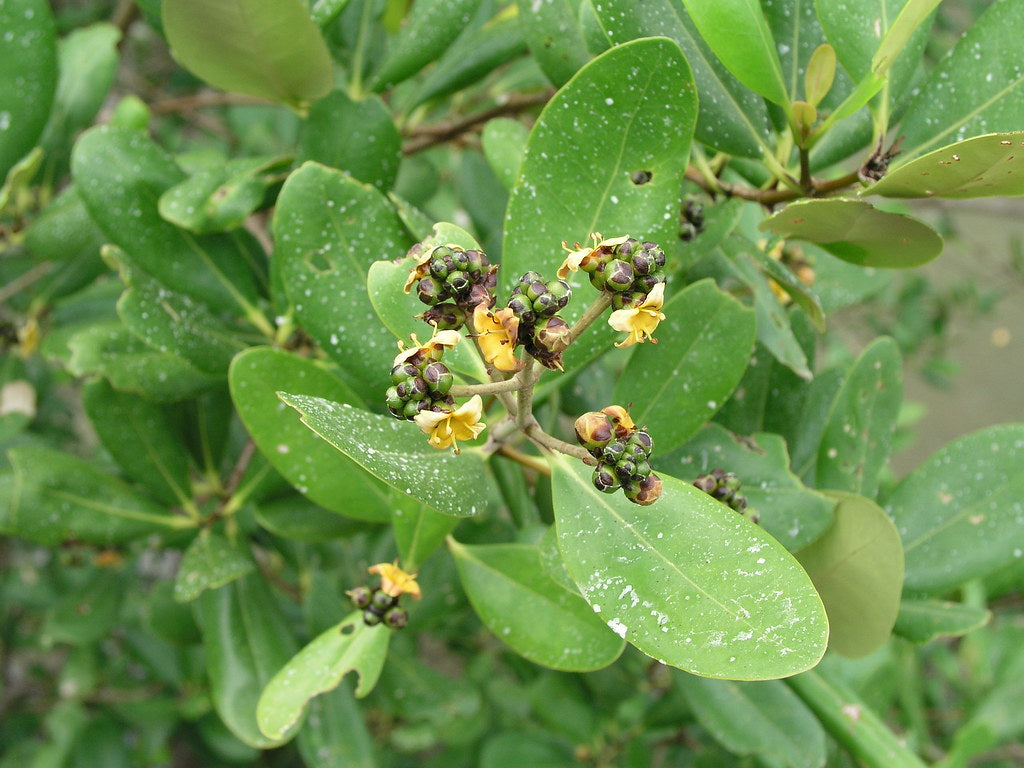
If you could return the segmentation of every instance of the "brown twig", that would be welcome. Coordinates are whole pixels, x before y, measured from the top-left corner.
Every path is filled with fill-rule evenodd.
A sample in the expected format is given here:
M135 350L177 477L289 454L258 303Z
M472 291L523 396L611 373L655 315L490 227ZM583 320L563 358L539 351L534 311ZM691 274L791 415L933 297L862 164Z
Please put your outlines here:
M548 434L535 422L524 429L527 437L540 446L552 451L557 451L580 459L585 463L592 466L598 462L581 446L570 444Z
M194 111L198 109L234 105L271 105L275 103L268 100L243 94L212 91L205 91L191 95L165 99L154 103L150 107L152 114L163 114Z
M787 202L803 197L823 197L855 184L859 181L858 173L855 171L833 180L810 179L809 191L805 192L787 188L775 189L759 189L730 183L717 178L712 184L694 166L688 166L685 172L685 178L699 186L711 195L722 194L728 197L735 197L756 202L769 208L780 203Z
M411 155L428 148L454 139L465 133L475 130L483 124L496 117L513 115L548 102L553 95L553 91L548 90L539 93L527 94L512 94L501 103L476 113L447 122L416 127L408 132L407 141L403 144L402 151L404 155Z
M230 498L234 493L238 487L246 472L256 449L254 442L250 437L243 447L235 464L224 488L223 494L226 498Z

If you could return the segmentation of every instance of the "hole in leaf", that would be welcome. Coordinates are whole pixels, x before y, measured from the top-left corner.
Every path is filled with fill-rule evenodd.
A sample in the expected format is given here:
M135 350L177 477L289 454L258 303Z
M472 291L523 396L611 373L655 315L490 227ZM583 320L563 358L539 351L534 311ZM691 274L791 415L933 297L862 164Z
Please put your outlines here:
M314 251L307 254L305 259L310 268L321 274L326 274L331 272L335 269L333 263L327 258L323 252L319 251Z
M633 184L639 186L649 183L653 177L653 173L647 170L637 170L630 174L630 178Z
M339 631L341 635L350 635L354 633L356 628L355 622L350 622L341 626Z

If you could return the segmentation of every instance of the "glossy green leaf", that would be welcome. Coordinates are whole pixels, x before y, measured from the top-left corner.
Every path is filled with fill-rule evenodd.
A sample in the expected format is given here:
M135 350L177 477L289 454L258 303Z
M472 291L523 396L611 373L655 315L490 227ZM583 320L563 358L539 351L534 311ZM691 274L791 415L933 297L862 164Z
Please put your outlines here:
M93 325L73 335L67 344L70 350L69 369L77 376L99 374L107 378L115 389L136 393L156 402L174 402L187 399L217 384L222 379L201 372L180 357L153 349L133 334L120 322L106 322Z
M256 507L254 515L257 523L262 527L283 538L295 541L314 543L326 542L352 535L365 529L360 522L327 510L299 495L295 494L287 497L262 502Z
M273 228L282 279L301 325L339 365L347 379L361 384L367 392L383 392L396 350L391 334L380 325L366 291L366 277L369 266L376 260L402 257L410 245L403 225L381 192L356 181L340 172L314 163L306 163L289 177L279 195Z
M233 401L246 428L260 450L276 470L312 501L335 512L358 519L384 523L389 519L390 509L386 487L368 474L355 462L339 454L300 423L293 412L281 403L276 393L282 391L325 397L333 401L360 405L360 401L346 385L324 365L280 350L261 347L250 349L237 356L232 363L228 377Z
M129 477L144 484L151 493L168 504L180 504L191 498L189 454L180 430L173 424L169 413L158 405L133 395L115 390L105 379L98 379L86 384L83 390L83 405L91 423L104 447Z
M901 165L924 152L974 136L998 132L1019 131L1024 120L1024 71L1019 64L1019 42L1024 34L1024 7L1020 0L995 0L969 29L949 54L941 60L906 111L899 129L904 138L895 166Z
M303 125L299 141L297 162L313 161L349 173L357 180L384 190L392 188L397 176L401 153L401 138L388 110L378 97L372 95L361 101L353 101L343 91L337 90L313 104Z
M614 401L620 403L634 403L631 415L636 424L649 425L655 438L654 451L659 454L672 450L684 442L721 407L735 388L747 367L753 347L756 328L754 313L731 296L718 289L712 280L703 280L688 286L674 297L662 308L667 318L656 331L659 344L647 343L637 346L615 388Z
M461 517L476 515L494 502L496 491L483 459L475 449L463 445L461 455L429 447L425 436L414 423L374 414L346 405L304 395L282 394L282 400L299 411L305 424L340 451L391 486L445 514Z
M352 694L346 687L340 686L329 693L318 696L309 703L309 715L296 740L301 755L307 765L315 765L319 768L377 768L373 748L374 744L365 719Z
M630 0L604 0L594 5L605 33L611 41L618 44L640 37L662 35L674 40L679 44L692 70L695 84L700 95L700 107L694 136L703 143L725 152L743 157L762 157L769 133L769 123L765 104L758 94L743 86L719 61L700 35L683 6L682 0L650 0L640 3Z
M578 593L568 591L548 575L542 564L540 552L537 547L522 544L462 545L449 538L449 547L455 559L463 587L478 616L491 632L519 654L537 664L565 671L589 671L609 666L621 653L626 643L610 632ZM537 626L544 627L544 632L537 632Z
M310 699L336 688L348 672L355 671L359 679L354 693L358 698L367 695L375 685L386 659L391 630L381 624L371 627L364 624L360 612L354 612L343 621L320 635L280 668L262 691L256 712L257 721L263 734L275 741L287 738L299 722Z
M918 644L925 644L941 637L960 637L987 624L992 618L991 612L987 609L938 600L917 600L905 599L900 603L899 611L893 631L902 637Z
M973 578L987 574L1020 558L1024 550L1024 425L1009 424L991 427L963 437L939 450L900 483L886 502L886 508L900 531L906 555L906 589L914 592L939 595Z
M676 43L661 38L635 41L609 50L582 69L545 107L531 133L507 211L500 283L507 290L526 271L535 270L551 279L565 257L559 246L562 241L590 242L590 233L599 231L608 237L626 234L660 243L671 257L678 242L678 196L696 113L696 96L687 64ZM603 323L596 325L565 353L567 371L591 358L611 341L612 331ZM561 315L570 324L583 313L595 295L582 272L575 272L569 281L576 295ZM639 169L653 173L650 183L634 185L630 175Z
M161 6L164 31L174 56L184 67L215 87L261 97L295 106L326 96L333 83L332 63L329 51L315 23L311 20L306 3L301 0L231 0L211 4L200 0L163 0Z
M492 170L505 188L511 190L515 184L530 131L521 122L508 118L496 118L485 125L481 138L483 151Z
M832 368L818 374L809 384L805 401L798 421L788 433L787 439L791 454L791 465L798 476L813 484L822 436L829 418L835 398L845 379L846 369Z
M757 247L748 251L749 255L755 260L764 274L779 287L783 289L795 305L801 308L819 333L825 333L825 314L820 301L812 289L803 283L795 273L787 266Z
M274 180L271 172L282 171L291 158L256 157L230 160L200 171L162 193L159 202L159 212L163 218L180 227L200 234L230 231L242 226L246 218L260 206Z
M804 80L805 99L813 106L817 106L828 94L832 87L836 71L836 56L834 48L827 44L821 44L813 53L807 65Z
M129 254L139 267L171 289L193 297L219 310L230 308L236 311L251 312L257 293L252 271L239 252L237 244L225 236L195 237L164 220L158 212L158 200L163 193L183 179L184 175L172 159L143 133L132 129L101 126L89 131L78 140L72 158L72 170L78 190L92 218L110 240Z
M863 201L848 199L817 199L792 203L760 224L760 229L786 238L803 239L819 245L839 258L857 265L892 268L905 268L919 266L941 255L944 241L933 229L922 222L909 216L881 211Z
M231 544L221 535L204 528L193 540L185 552L180 563L174 585L174 599L178 602L189 602L196 599L205 590L217 589L253 571L255 563L240 548Z
M639 507L618 494L604 495L592 487L589 467L570 466L566 459L551 458L559 546L569 571L587 600L610 629L648 655L700 676L736 679L767 679L791 675L815 665L824 653L828 629L823 607L805 572L782 546L751 522L687 483L663 475L664 495L650 507Z
M789 101L773 37L758 0L683 0L684 5L704 39L722 62L744 85L776 104L786 107Z
M257 704L263 689L296 652L296 644L292 630L277 603L271 587L259 574L251 574L218 589L203 592L194 603L196 616L202 633L207 675L210 682L210 698L219 717L235 736L250 746L265 749L281 744L295 733L284 728L272 738L260 731L257 722Z
M543 0L539 3L528 0L517 0L518 20L522 28L522 34L530 49L531 54L547 78L557 87L561 87L583 66L590 60L579 21L579 3L568 0Z
M904 559L899 533L884 511L869 499L854 494L832 493L831 497L838 501L832 526L819 538L796 555L812 580L825 606L830 626L829 647L849 658L860 658L872 653L888 641L900 607Z
M903 52L916 30L923 25L928 16L933 12L941 0L908 0L887 31L871 61L872 72L884 77L892 67L894 62Z
M891 338L881 337L863 351L847 375L832 404L818 450L816 477L816 486L825 489L843 490L873 498L878 490L879 475L891 452L892 436L902 399L902 363L897 345Z
M458 518L442 514L416 500L394 490L391 494L392 502L391 522L393 533L403 568L410 572L417 571L425 560L444 542L445 538L458 525Z
M59 643L66 643L74 645L86 645L97 642L106 636L117 622L124 592L117 587L121 574L109 571L95 571L82 583L76 584L74 589L66 593L47 611L45 622L41 628L39 638L44 647Z
M349 0L311 0L309 10L309 14L314 23L321 28L326 26L336 19L348 4Z
M815 717L786 685L778 681L744 682L713 680L687 675L675 675L676 684L698 721L718 742L735 755L756 755L760 763L773 768L821 768L825 763L825 733Z
M156 533L164 533L195 525L185 517L168 515L163 506L138 493L126 484L89 462L59 451L39 446L23 446L9 450L8 455L13 471L13 485L5 506L0 506L0 531L51 547L70 540L106 546L128 542Z
M390 88L415 74L440 56L452 42L455 31L470 24L482 0L422 0L413 5L402 29L390 48L388 55L374 77L374 90L381 91Z
M411 106L419 106L429 101L435 101L454 93L482 80L500 66L526 52L526 48L518 19L506 12L499 11L497 15L481 26L469 26L454 40L434 66L429 71L411 100Z
M58 80L56 41L56 30L50 4L42 0L6 0L0 6L0 27L4 32L0 39L0 140L0 179L6 178L8 172L37 142L49 116Z
M974 137L931 152L891 171L878 182L862 190L861 195L879 194L888 197L936 197L958 199L994 196L1019 196L1024 194L1024 131Z
M738 439L718 424L712 423L707 425L685 445L654 462L655 469L688 481L717 468L737 474L742 484L740 492L748 500L749 508L756 510L760 517L759 525L793 553L819 537L832 523L834 502L805 487L790 470L785 442L776 434L756 433L747 438Z

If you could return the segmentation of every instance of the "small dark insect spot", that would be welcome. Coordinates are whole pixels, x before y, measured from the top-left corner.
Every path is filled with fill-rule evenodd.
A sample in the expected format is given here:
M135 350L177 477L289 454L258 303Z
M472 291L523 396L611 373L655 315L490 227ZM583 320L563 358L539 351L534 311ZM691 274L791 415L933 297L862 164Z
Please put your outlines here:
M630 178L633 184L637 186L647 184L652 180L653 176L652 172L645 170L638 170L631 173Z

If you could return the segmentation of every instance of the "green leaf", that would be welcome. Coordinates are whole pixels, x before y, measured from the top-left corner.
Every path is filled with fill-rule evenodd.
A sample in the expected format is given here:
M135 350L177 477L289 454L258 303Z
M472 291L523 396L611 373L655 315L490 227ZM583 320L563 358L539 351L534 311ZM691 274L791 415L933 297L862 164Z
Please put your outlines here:
M900 603L899 611L893 631L906 639L919 644L925 644L941 637L959 637L985 625L992 619L990 610L967 605L937 600L919 600L905 599Z
M518 21L522 29L522 35L527 44L534 59L550 82L557 87L564 85L590 58L579 21L579 4L565 0L546 0L538 4L530 0L517 0Z
M149 535L194 526L187 518L165 514L163 506L137 493L127 485L91 463L62 452L40 446L21 446L7 452L13 471L13 483L7 506L0 507L0 529L7 534L24 538L37 543L54 546L69 540L108 546L129 542Z
M834 255L846 261L863 266L894 268L906 268L923 265L942 253L943 240L934 230L920 221L911 217L879 210L864 201L837 198L809 200L792 203L784 209L761 222L759 229L787 238L803 239L818 244Z
M1019 130L1024 119L1024 71L1019 64L1019 42L1024 34L1024 7L1020 0L996 0L966 32L951 52L939 63L907 109L898 131L904 136L901 154L893 166L898 166L923 153L944 145L978 135Z
M701 35L722 62L744 85L776 104L787 108L789 100L772 34L757 0L682 0Z
M834 48L827 44L821 44L813 53L806 67L804 81L804 89L807 101L813 106L818 106L831 90L834 81L836 70L836 56Z
M475 516L495 501L497 492L492 479L476 449L464 447L460 455L430 448L424 435L415 424L363 411L345 404L340 405L320 398L281 393L282 400L299 411L305 424L337 449L391 486L443 513L457 517Z
M789 267L767 254L759 248L750 248L748 253L758 265L765 276L771 279L788 294L793 303L800 307L819 333L825 333L825 315L820 301L813 291L798 278Z
M959 199L994 196L1017 196L1024 195L1024 131L974 137L933 151L889 172L878 182L860 191L860 196L875 194L891 197L935 197Z
M242 226L246 218L261 205L270 187L275 182L272 172L281 170L291 162L288 157L256 157L229 160L199 171L166 191L160 197L158 208L161 217L180 227L201 234L225 232Z
M401 155L401 138L388 110L377 96L371 96L361 101L353 101L342 91L335 91L313 104L301 131L297 159L299 163L313 161L349 173L358 181L386 190L394 186Z
M621 653L626 643L607 631L603 623L577 593L568 591L548 575L543 566L540 552L534 545L504 544L472 546L462 545L449 537L448 544L457 565L462 585L475 611L489 631L522 656L537 664L565 671L589 671L609 666ZM539 625L545 629L541 634L536 631Z
M163 193L183 179L184 175L171 158L143 133L132 129L101 126L86 132L77 142L72 157L72 170L78 191L91 216L110 241L122 248L141 269L171 289L193 297L219 310L229 307L247 314L252 313L257 294L253 273L235 242L225 236L195 237L164 220L158 212L158 200Z
M367 269L375 260L403 256L410 244L404 227L382 193L335 170L313 163L305 163L289 177L279 195L273 227L282 280L301 325L339 365L345 375L368 392L383 392L396 350L392 337L379 323L366 290Z
M771 767L820 768L826 763L825 734L815 717L789 689L780 681L742 682L712 680L686 675L675 675L675 682L698 721L723 746L735 755L756 755L759 762Z
M892 436L902 399L902 363L897 345L891 338L881 337L862 352L833 400L818 450L816 477L816 486L825 489L843 490L873 498L877 492L880 472L887 461L891 450Z
M404 570L412 572L418 570L422 563L444 542L445 538L458 524L458 518L442 514L423 504L397 491L391 491L392 507L391 520L393 533Z
M906 48L912 36L931 14L942 0L908 0L887 31L871 61L871 71L876 75L885 76L892 67L894 62Z
M196 616L202 633L207 675L210 682L210 698L219 717L234 735L246 744L259 749L271 748L287 741L295 732L284 727L273 737L265 736L257 726L257 703L264 688L295 653L296 645L292 631L278 605L270 585L259 574L251 574L218 589L203 592L194 603Z
M333 83L332 63L330 54L317 26L311 19L305 2L301 0L232 0L228 2L210 3L199 0L163 0L161 7L164 31L174 57L187 69L216 88L243 93L297 106L326 95Z
M401 31L391 46L387 57L373 79L374 90L379 92L390 88L415 74L440 56L452 42L455 31L467 26L473 19L482 0L421 0L413 5Z
M818 538L832 523L834 502L805 487L789 468L789 459L783 439L777 435L766 433L755 433L748 438L738 439L718 424L712 423L707 425L685 445L654 462L655 468L679 478L693 479L714 469L722 469L736 474L742 483L741 494L747 498L749 506L759 514L761 527L783 544L789 551L794 552Z
M618 494L604 495L592 487L589 467L573 467L560 457L551 458L558 543L569 571L586 599L616 633L652 657L700 676L736 679L767 679L791 675L815 665L824 653L828 630L823 606L804 571L782 545L746 519L687 483L665 475L663 496L650 507L640 508Z
M355 691L356 698L365 696L373 689L384 665L391 631L381 624L371 627L364 624L360 613L356 612L320 635L286 663L268 683L260 696L256 712L257 721L263 734L275 741L287 739L298 723L310 699L336 688L348 672L355 671L359 679Z
M0 7L0 27L4 32L0 39L0 144L0 179L5 178L10 170L37 142L49 116L58 80L55 22L50 5L42 0L6 0Z
M1024 549L1024 528L1021 524L1024 503L1024 424L1009 424L991 427L963 437L939 450L900 483L886 502L886 508L896 524L904 543L906 562L905 586L908 591L939 595L973 578L985 575L1020 558Z
M175 402L187 399L216 385L221 379L202 372L175 355L154 350L133 334L119 322L100 322L74 334L68 342L70 353L69 370L77 376L99 374L107 378L115 389L138 394L156 402Z
M169 412L150 401L116 390L105 379L98 379L86 384L83 390L83 406L104 447L128 476L144 484L156 497L169 504L183 504L191 500L190 469L189 455L180 430L172 423Z
M506 215L501 282L507 290L524 272L535 269L550 280L566 255L558 249L562 240L588 242L591 232L599 231L610 237L626 234L660 243L671 257L678 240L679 191L688 154L696 110L696 97L687 64L676 43L663 39L638 40L610 50L583 68L545 107L531 133ZM570 370L591 358L612 339L611 329L603 324L594 327L565 353L565 369ZM570 325L583 313L593 294L582 272L576 272L570 283L577 295L561 315ZM650 182L638 186L631 181L631 174L640 169L654 174Z
M329 511L299 495L295 494L283 498L262 502L255 510L255 519L260 526L283 538L295 541L314 543L328 542L345 537L365 529L362 525L354 520Z
M59 601L48 610L39 637L44 647L58 643L66 643L74 645L87 645L98 642L109 633L118 619L124 591L118 588L118 581L122 575L114 572L96 570L83 583L75 584L74 588L60 597Z
M615 387L614 402L634 404L631 415L636 424L651 426L656 454L672 450L684 442L722 406L742 377L751 355L756 329L754 313L731 296L718 289L712 280L703 280L688 286L669 301L663 310L667 318L656 331L659 343L638 345Z
M766 149L769 132L769 121L764 101L753 91L745 87L719 62L697 30L683 6L682 0L647 0L640 4L633 0L603 0L595 6L606 35L615 43L622 43L639 37L663 35L675 40L680 46L693 72L693 78L700 96L700 107L694 136L704 144L724 152L742 157L760 158Z
M373 740L363 715L349 690L340 686L329 693L318 696L309 703L309 715L296 740L300 752L306 765L315 765L319 768L376 768L377 764L374 759Z
M488 737L483 743L480 755L479 768L509 768L509 766L530 766L530 768L564 768L575 761L574 753L568 743L542 731L526 733L514 731L507 731Z
M217 589L253 571L254 565L253 560L222 536L204 528L193 540L185 552L180 563L174 585L174 600L181 603L189 602L196 599L205 590Z
M358 519L384 523L391 517L386 488L357 464L338 453L303 426L291 411L283 406L276 392L285 391L324 397L336 402L361 404L355 394L324 365L280 350L260 347L247 350L236 357L231 366L228 377L232 398L242 420L257 446L273 467L308 498L329 510Z
M888 642L899 610L903 578L903 551L898 531L883 510L866 497L845 493L829 493L837 502L833 525L818 539L796 555L813 582L825 606L830 626L829 647L849 658L863 658Z
M495 174L505 188L511 190L515 184L530 131L521 123L510 118L496 118L486 123L481 137L482 147L486 158Z
M317 26L323 28L335 20L348 4L349 0L311 0L310 4L309 13L312 20Z

